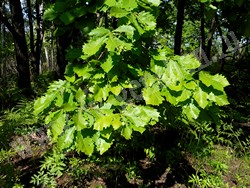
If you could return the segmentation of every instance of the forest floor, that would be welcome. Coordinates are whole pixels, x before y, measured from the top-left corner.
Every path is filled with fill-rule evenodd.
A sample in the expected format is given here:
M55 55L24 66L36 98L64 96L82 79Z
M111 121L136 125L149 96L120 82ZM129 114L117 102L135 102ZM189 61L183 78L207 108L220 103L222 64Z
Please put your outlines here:
M239 156L233 148L227 146L215 145L214 150L207 156L203 157L199 157L186 152L182 152L178 150L176 145L167 146L163 146L156 151L151 156L145 154L145 151L139 150L128 150L120 156L112 157L112 152L100 158L89 160L85 157L71 152L67 153L67 157L64 162L68 166L60 177L54 177L57 183L57 187L100 187L171 187L175 188L178 187L182 188L189 187L210 187L209 185L219 185L216 187L250 187L250 160L249 155L243 155ZM11 187L17 180L25 187L30 187L31 177L39 172L41 163L44 159L43 154L51 148L44 130L41 129L37 132L33 132L27 135L16 136L12 136L11 141L9 144L13 149L12 153L4 154L0 155L0 187ZM158 146L174 138L165 133L162 136L163 140L157 141ZM78 163L75 167L71 163L72 159L77 159Z

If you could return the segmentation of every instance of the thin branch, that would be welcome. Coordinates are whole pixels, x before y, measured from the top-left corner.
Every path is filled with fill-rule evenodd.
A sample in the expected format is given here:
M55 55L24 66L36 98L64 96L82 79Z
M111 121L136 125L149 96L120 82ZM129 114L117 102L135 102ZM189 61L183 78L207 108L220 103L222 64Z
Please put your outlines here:
M0 22L2 22L7 28L11 33L13 35L15 35L15 31L13 27L10 22L9 22L7 17L5 16L2 5L0 5Z

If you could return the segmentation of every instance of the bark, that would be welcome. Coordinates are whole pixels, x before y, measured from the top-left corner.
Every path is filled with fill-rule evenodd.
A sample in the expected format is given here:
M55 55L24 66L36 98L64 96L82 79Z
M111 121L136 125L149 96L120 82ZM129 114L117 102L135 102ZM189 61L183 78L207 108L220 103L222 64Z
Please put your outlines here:
M175 33L174 42L175 40L174 44L175 42L174 48L174 52L176 55L180 55L181 51L182 37L182 33L184 21L184 17L185 5L186 0L178 0L177 9L177 23Z
M205 48L206 48L205 45L205 25L204 10L204 3L200 3L201 15L201 19L200 30L201 34L200 47L200 55L199 53L200 59L202 59L201 56L202 51L206 51ZM201 62L204 63L204 61Z
M52 35L52 31L50 31L50 41L51 39L50 44L50 62L49 60L50 64L49 62L49 68L51 71L54 70L54 41Z
M35 58L34 56L35 52L34 39L34 34L33 19L32 8L30 0L27 0L27 6L28 14L28 18L30 33L30 41L29 39L30 45L30 55L31 65L33 66L35 62Z
M17 0L9 0L10 7L12 16L12 27L8 22L6 26L9 29L12 34L14 41L17 65L18 77L18 87L24 91L22 92L26 95L30 95L31 93L31 89L30 74L29 65L28 50L25 35L24 25L24 21L22 11L21 2Z
M44 1L42 0L36 0L35 6L36 12L36 18L37 26L36 35L35 52L35 74L38 75L40 74L41 70L40 71L41 59L42 44L43 40L43 23L42 18L44 10Z
M214 33L216 28L217 20L217 14L213 19L211 24L209 36L208 41L207 48L207 52L206 50L208 60L211 60L211 54L212 42Z
M66 57L66 51L70 44L71 40L70 32L66 32L62 35L57 37L56 46L57 44L57 61L58 71L57 71L59 78L63 78L64 76L65 69L67 64Z
M220 26L219 28L218 26L218 31L221 37L222 41L222 53L220 58L221 62L220 70L218 71L222 72L224 68L225 64L226 60L225 62L225 57L227 49L228 49L225 39L223 35L223 33Z

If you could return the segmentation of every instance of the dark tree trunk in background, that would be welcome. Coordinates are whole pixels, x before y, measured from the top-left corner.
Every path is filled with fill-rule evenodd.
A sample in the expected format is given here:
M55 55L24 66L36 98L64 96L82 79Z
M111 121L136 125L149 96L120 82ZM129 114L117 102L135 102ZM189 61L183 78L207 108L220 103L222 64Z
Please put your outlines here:
M181 51L182 37L182 33L184 21L184 16L185 4L186 0L178 0L177 9L177 23L175 33L174 42L175 40L174 49L174 54L179 55L180 55Z
M205 48L206 48L205 43L205 25L204 10L204 3L200 3L201 16L200 29L201 34L200 47L200 53L199 55L201 60L202 54L200 54L206 51Z
M22 11L21 2L18 0L9 0L12 17L12 26L13 26L11 30L13 36L15 49L17 65L18 77L18 87L23 90L24 94L27 95L31 94L31 90L30 73L29 65L28 50L26 42L24 26L24 21Z
M71 42L71 37L70 32L66 32L62 35L57 37L56 43L57 49L57 55L56 60L57 58L58 74L59 78L64 78L64 74L67 63L66 58L66 51L69 46Z
M49 60L50 64L49 62L49 67L51 71L54 70L54 47L53 49L54 45L54 41L52 35L52 31L50 31L50 62Z
M210 29L209 38L208 37L207 51L206 50L208 60L211 60L211 53L212 43L213 37L216 27L216 23L217 21L216 16L215 16L212 21Z
M225 69L224 68L226 62L225 58L226 52L228 48L225 40L223 34L221 27L218 27L218 31L221 37L222 43L222 53L220 58L221 62L220 69L219 71L221 72Z
M36 34L37 34L36 38L35 51L35 74L38 75L40 74L41 70L41 55L43 39L43 25L42 18L44 10L44 1L42 0L36 0L35 5L36 14L37 28Z
M26 0L27 2L28 18L29 23L30 35L30 41L29 39L30 45L30 57L29 55L31 62L31 66L33 67L34 71L36 67L34 66L36 61L35 56L35 51L34 38L34 34L33 19L33 13L31 4L30 0Z

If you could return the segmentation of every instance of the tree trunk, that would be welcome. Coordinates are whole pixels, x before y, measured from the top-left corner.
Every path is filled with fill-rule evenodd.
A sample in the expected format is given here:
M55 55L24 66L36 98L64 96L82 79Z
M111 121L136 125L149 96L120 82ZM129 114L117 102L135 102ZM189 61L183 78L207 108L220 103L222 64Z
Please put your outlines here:
M54 41L52 35L52 31L50 31L50 41L51 39L50 44L50 59L49 63L50 61L49 68L51 71L54 70Z
M175 32L175 36L174 41L175 41L174 48L174 54L179 55L181 54L182 35L183 26L184 22L184 16L185 4L186 0L178 0L177 9L177 23Z
M210 30L208 41L207 48L207 56L208 60L211 60L211 55L212 41L214 32L215 32L217 19L216 18L216 14L212 21L211 25Z
M31 89L30 74L29 65L28 50L26 42L24 26L24 21L22 11L21 2L18 0L9 0L12 17L12 33L14 41L17 65L18 77L18 87L23 90L23 93L27 96L31 94Z
M205 25L204 10L204 3L200 3L201 15L201 19L200 30L201 34L200 47L200 53L199 55L201 60L202 58L201 59L202 53L202 51L206 51L205 48ZM201 62L204 64L204 61Z
M226 52L228 48L227 47L226 41L225 41L222 30L221 31L221 27L218 27L218 31L221 37L222 41L222 53L220 59L221 63L219 72L222 72L224 70L225 62L226 62L225 59Z
M43 0L36 0L35 6L36 12L37 29L36 34L37 34L35 48L35 74L38 75L40 74L41 70L40 71L41 57L42 46L43 38L43 25L42 18L44 10L44 4Z
M32 8L30 0L26 0L27 2L28 17L29 25L30 32L30 36L29 39L30 37L29 43L30 41L30 55L31 65L33 68L34 69L35 69L34 65L36 60L35 59L35 52L34 37L34 33L33 20L32 16L33 18Z
M57 60L58 70L58 74L60 78L64 78L64 74L67 63L66 58L66 49L69 47L71 40L70 32L66 32L62 35L57 37L57 42L56 40L57 46Z

